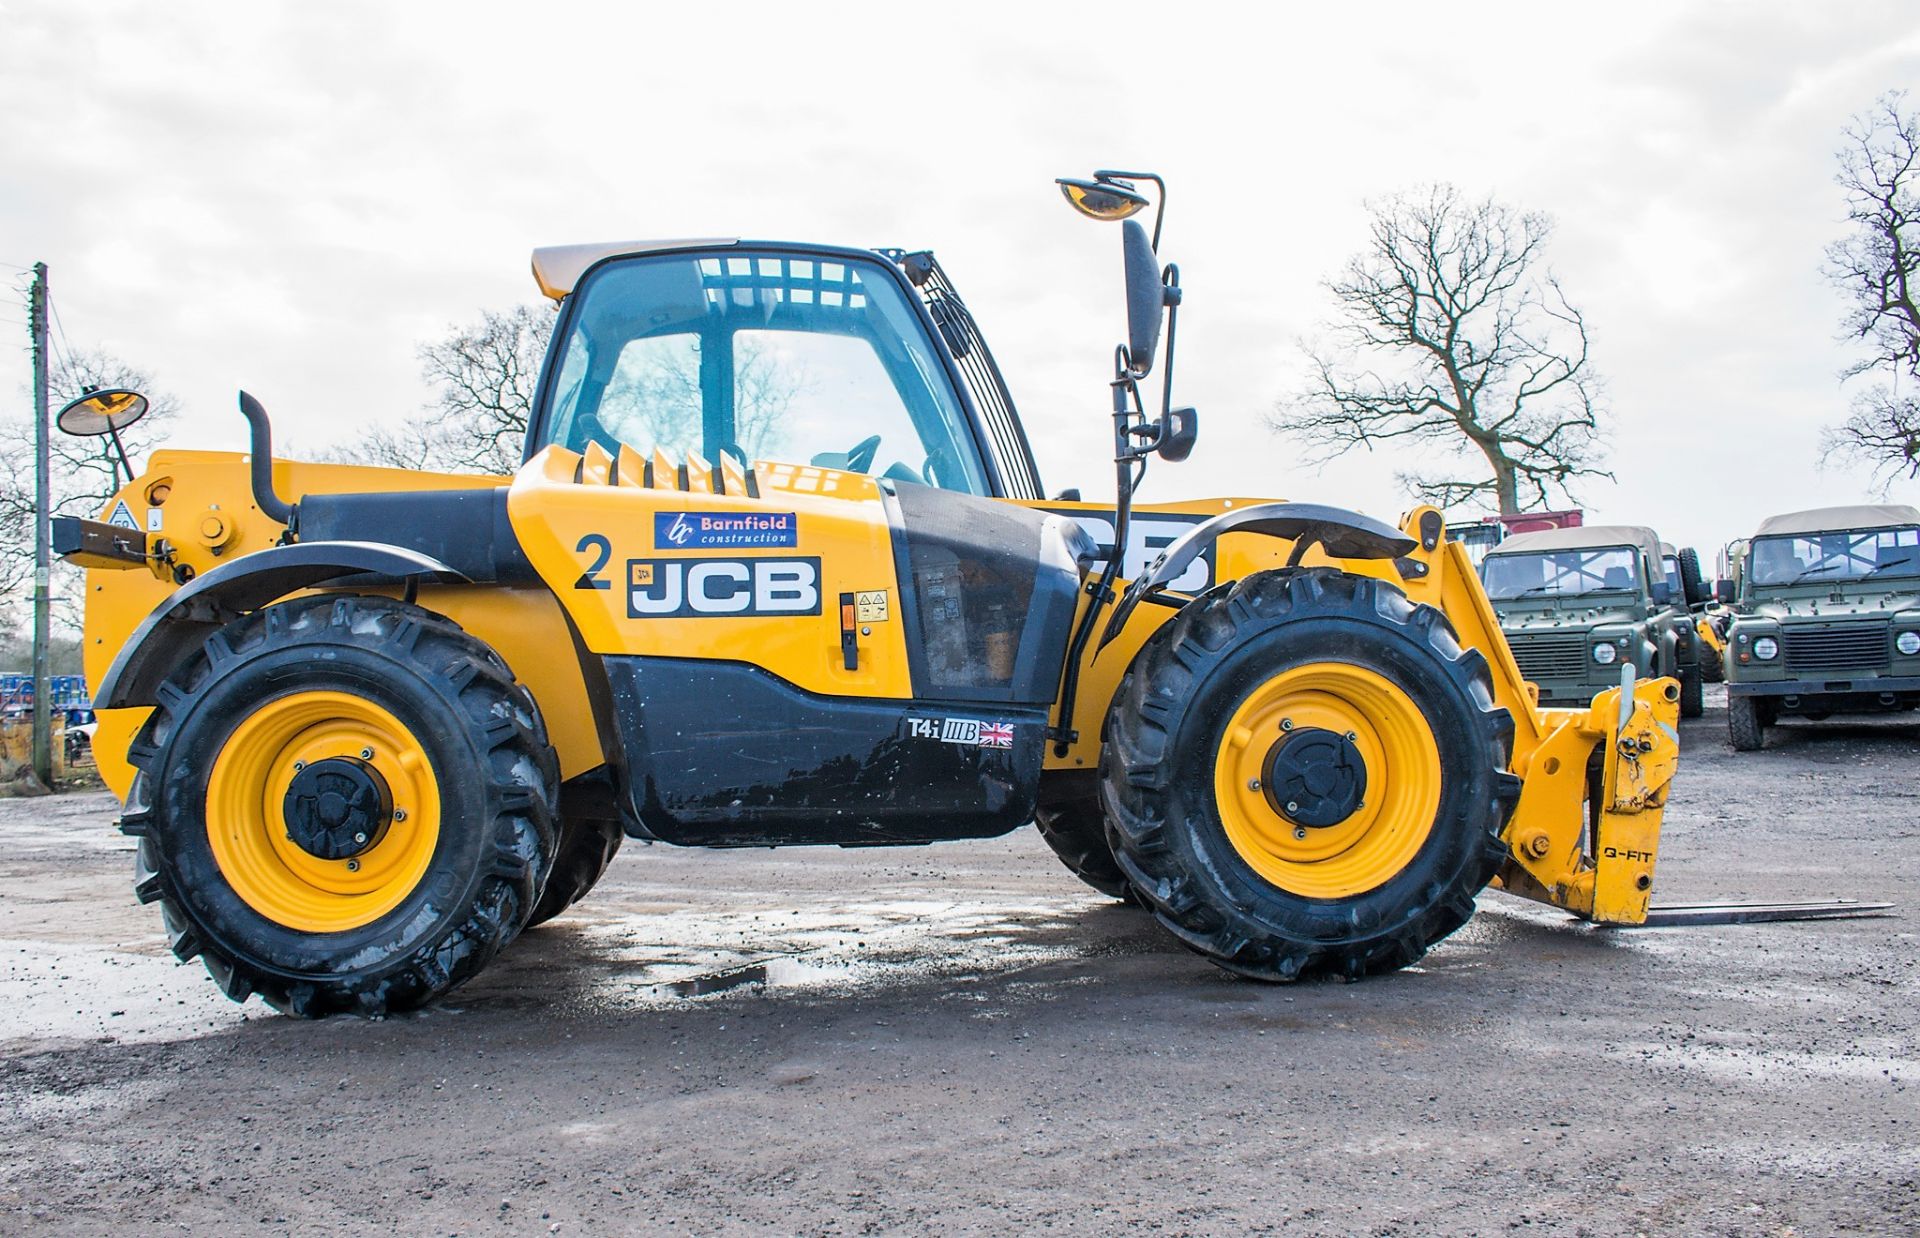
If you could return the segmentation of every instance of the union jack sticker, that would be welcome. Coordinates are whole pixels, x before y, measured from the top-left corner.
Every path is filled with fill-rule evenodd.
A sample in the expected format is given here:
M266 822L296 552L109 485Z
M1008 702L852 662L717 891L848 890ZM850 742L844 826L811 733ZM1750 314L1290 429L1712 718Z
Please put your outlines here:
M1008 723L949 717L945 718L911 718L907 720L910 737L918 739L928 739L966 747L1012 749L1014 737L1014 726Z

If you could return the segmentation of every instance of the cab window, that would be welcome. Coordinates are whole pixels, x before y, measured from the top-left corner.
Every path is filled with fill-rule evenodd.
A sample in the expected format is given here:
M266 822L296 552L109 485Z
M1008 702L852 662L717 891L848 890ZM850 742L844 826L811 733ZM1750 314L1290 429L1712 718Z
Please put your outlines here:
M1749 578L1756 584L1794 584L1803 581L1829 582L1870 577L1920 577L1920 529L1910 528L1823 532L1794 536L1773 536L1753 539L1748 557Z
M1540 553L1489 554L1480 566L1484 587L1490 598L1498 600L1537 596L1572 596L1602 592L1629 592L1639 588L1638 555L1626 546L1596 549L1572 549Z
M559 366L550 386L541 440L579 451L589 443L682 455L695 450L712 462L724 451L745 462L763 460L830 467L982 495L989 489L970 425L914 308L880 262L732 249L724 254L681 253L616 260L594 270L575 293Z

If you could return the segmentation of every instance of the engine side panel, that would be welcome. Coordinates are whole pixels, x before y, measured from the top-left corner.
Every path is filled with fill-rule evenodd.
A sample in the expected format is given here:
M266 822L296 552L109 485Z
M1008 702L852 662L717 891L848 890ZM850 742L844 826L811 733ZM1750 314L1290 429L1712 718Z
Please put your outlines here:
M850 698L1045 705L1053 700L1080 582L1074 546L1085 543L1069 523L992 500L824 468L767 463L730 475L699 460L642 459L627 449L616 459L594 446L584 455L549 446L523 469L509 492L508 509L520 545L566 608L591 651L609 657L689 658L756 665L806 693Z

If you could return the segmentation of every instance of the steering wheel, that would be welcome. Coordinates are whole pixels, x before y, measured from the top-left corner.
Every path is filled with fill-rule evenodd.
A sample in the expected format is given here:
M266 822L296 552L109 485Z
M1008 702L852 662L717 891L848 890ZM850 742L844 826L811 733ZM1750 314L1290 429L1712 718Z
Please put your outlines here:
M813 466L857 473L869 473L882 438L878 435L873 435L859 443L846 453L824 452L814 455L810 462Z

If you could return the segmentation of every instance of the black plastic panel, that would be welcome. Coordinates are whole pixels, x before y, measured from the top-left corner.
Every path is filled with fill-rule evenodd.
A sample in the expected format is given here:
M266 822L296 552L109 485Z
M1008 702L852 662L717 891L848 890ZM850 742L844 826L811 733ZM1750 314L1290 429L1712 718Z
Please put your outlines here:
M305 495L297 504L297 531L301 542L361 541L394 545L430 556L476 582L526 583L539 579L516 538L507 513L507 488L318 494Z
M1047 719L1045 707L925 705L902 701L815 697L758 668L736 663L616 656L604 658L627 768L625 792L641 827L654 838L683 845L726 846L817 844L870 845L928 842L1004 834L1030 820L1039 778Z
M905 605L916 695L927 700L1047 706L1055 698L1081 582L1080 559L1091 557L1091 540L1070 520L1014 505L919 485L893 485L893 507L900 525L895 534L895 556Z

